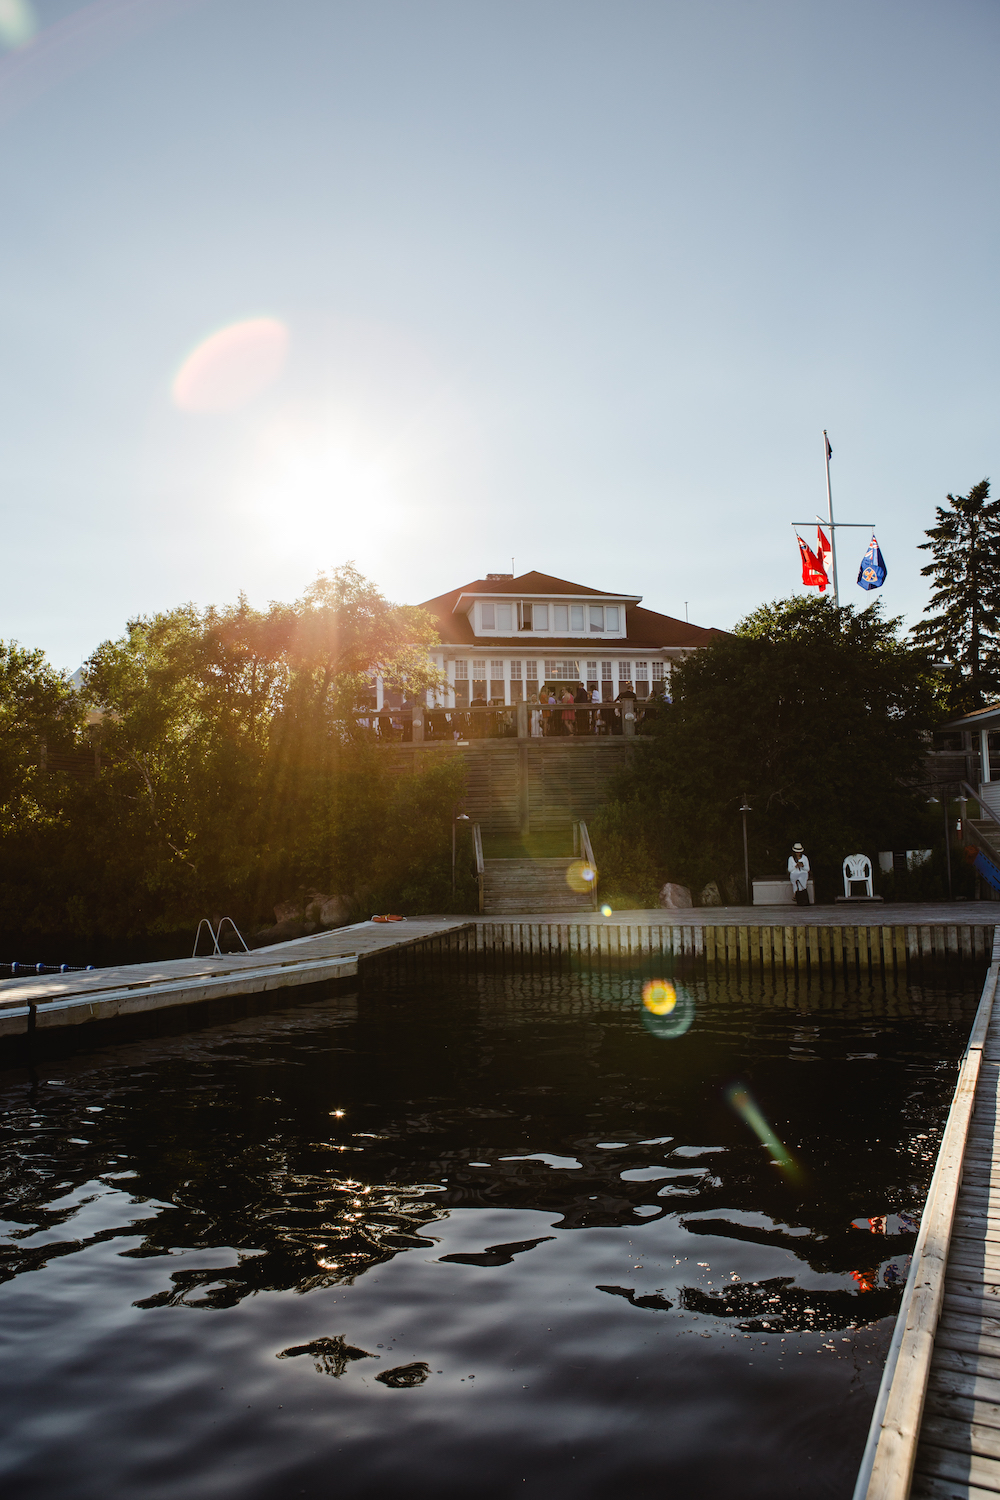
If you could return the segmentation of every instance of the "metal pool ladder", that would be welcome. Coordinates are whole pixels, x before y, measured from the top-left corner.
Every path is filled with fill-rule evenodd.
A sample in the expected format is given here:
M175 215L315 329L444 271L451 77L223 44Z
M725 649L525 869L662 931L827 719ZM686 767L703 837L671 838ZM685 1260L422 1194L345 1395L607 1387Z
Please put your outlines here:
M197 956L198 945L203 927L207 927L213 943L213 952L206 956L210 958L220 958L224 957L220 947L220 940L223 929L227 922L247 953L251 952L242 935L231 917L226 916L221 918L216 929L209 918L202 918L199 923L192 952L192 958Z

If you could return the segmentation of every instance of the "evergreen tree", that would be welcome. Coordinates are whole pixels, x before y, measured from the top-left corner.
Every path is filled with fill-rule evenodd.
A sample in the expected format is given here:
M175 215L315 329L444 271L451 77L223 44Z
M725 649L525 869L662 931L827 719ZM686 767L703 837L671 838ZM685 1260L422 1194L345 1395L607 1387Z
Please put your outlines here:
M948 507L937 507L937 525L925 531L929 540L920 549L932 551L933 561L922 569L922 575L934 578L935 590L925 613L930 616L913 628L914 639L944 665L949 710L962 713L979 708L1000 689L997 657L1000 591L1000 501L989 501L989 479L983 480L972 487L966 496L947 494Z

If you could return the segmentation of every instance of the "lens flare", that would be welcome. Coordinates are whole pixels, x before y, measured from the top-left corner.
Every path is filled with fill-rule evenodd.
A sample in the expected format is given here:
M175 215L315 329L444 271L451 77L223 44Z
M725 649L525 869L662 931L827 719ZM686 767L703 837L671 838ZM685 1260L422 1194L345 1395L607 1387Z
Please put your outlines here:
M596 869L585 860L576 860L568 868L566 874L566 881L571 890L578 893L582 893L593 888L597 875Z
M798 1166L765 1118L745 1087L741 1085L733 1085L726 1092L727 1100L769 1152L774 1162L783 1170L794 1176L798 1174Z
M16 49L27 45L35 36L39 30L38 20L28 0L0 0L0 47L7 49Z
M182 411L200 414L217 414L234 412L247 404L276 381L283 369L288 354L289 336L286 326L276 318L262 317L232 324L207 337L187 356L174 378L171 389L173 401Z
M686 990L666 979L654 978L645 982L642 989L643 1024L650 1033L661 1040L675 1039L685 1034L693 1023L695 1011L693 996Z
M601 914L606 917L610 917L612 914L612 907L605 903L601 908Z
M664 1016L673 1011L677 1003L677 994L674 986L669 980L651 979L644 984L642 993L643 1003L647 1010L657 1016Z

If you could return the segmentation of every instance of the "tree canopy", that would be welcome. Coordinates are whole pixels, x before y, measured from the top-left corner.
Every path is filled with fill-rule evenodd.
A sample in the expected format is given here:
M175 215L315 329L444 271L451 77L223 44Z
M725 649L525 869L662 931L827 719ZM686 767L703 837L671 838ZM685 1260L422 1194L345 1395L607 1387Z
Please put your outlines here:
M653 873L699 890L712 879L730 901L743 899L742 801L748 797L751 878L781 878L792 841L801 841L809 852L814 871L832 896L844 855L900 846L908 830L920 825L926 795L914 790L924 748L923 734L936 717L933 674L926 653L897 639L898 621L882 619L878 605L860 612L827 600L794 597L764 606L747 617L735 630L687 659L673 674L673 708L653 720L617 790L617 803L598 819L595 847L600 863L603 855L596 839L614 824L640 851L647 885Z
M912 631L915 642L927 648L942 665L948 710L958 714L979 708L1000 689L1000 616L1000 501L989 501L989 479L983 479L964 495L947 494L947 507L936 507L937 524L925 532L929 540L919 546L932 553L932 561L922 569L922 576L933 578L935 587L924 618Z
M298 601L254 611L244 598L224 608L185 606L131 621L122 637L101 643L85 665L81 697L36 654L11 647L0 658L0 711L21 727L2 744L0 771L20 799L2 831L4 909L24 929L125 935L193 926L200 915L229 913L244 925L270 920L274 903L311 889L365 902L441 907L450 897L450 814L462 787L463 767L451 758L409 775L398 776L352 712L376 675L410 697L438 681L427 650L436 639L431 619L420 610L392 605L351 566L320 576ZM101 776L81 779L41 772L38 740L63 733L71 741L86 704L100 709Z

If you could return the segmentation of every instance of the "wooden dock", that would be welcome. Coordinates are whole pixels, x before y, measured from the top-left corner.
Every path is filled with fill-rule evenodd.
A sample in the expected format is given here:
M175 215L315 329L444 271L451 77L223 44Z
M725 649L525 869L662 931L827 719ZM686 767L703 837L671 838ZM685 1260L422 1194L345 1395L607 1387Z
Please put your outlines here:
M626 966L656 953L676 959L700 959L713 968L839 973L902 971L911 963L952 957L988 963L1000 907L990 901L935 906L903 905L836 907L790 908L693 909L681 912L617 911L606 917L596 913L535 914L498 920L487 916L473 919L477 951L529 956L560 951L594 964Z
M236 996L256 994L356 976L367 959L392 951L398 952L444 938L468 925L465 918L444 917L387 924L362 923L244 953L122 966L72 973L19 977L0 982L0 1039L47 1031Z
M19 977L0 981L0 1040L164 1009L360 976L402 963L409 968L431 957L461 954L472 959L488 954L523 962L544 955L546 962L570 961L626 971L655 956L733 970L750 968L763 972L852 974L903 971L916 961L954 958L985 962L992 946L1000 905L986 902L961 905L851 908L849 925L843 907L811 908L806 921L788 925L789 910L777 908L701 909L683 912L682 924L663 911L588 913L535 914L506 921L450 916L419 917L393 924L360 923L247 953L123 966L73 973Z
M987 1500L1000 1494L1000 1123L997 1106L1000 1089L1000 1004L994 1004L1000 975L1000 930L992 948L992 960L954 1094L924 1211L853 1500L958 1500Z

